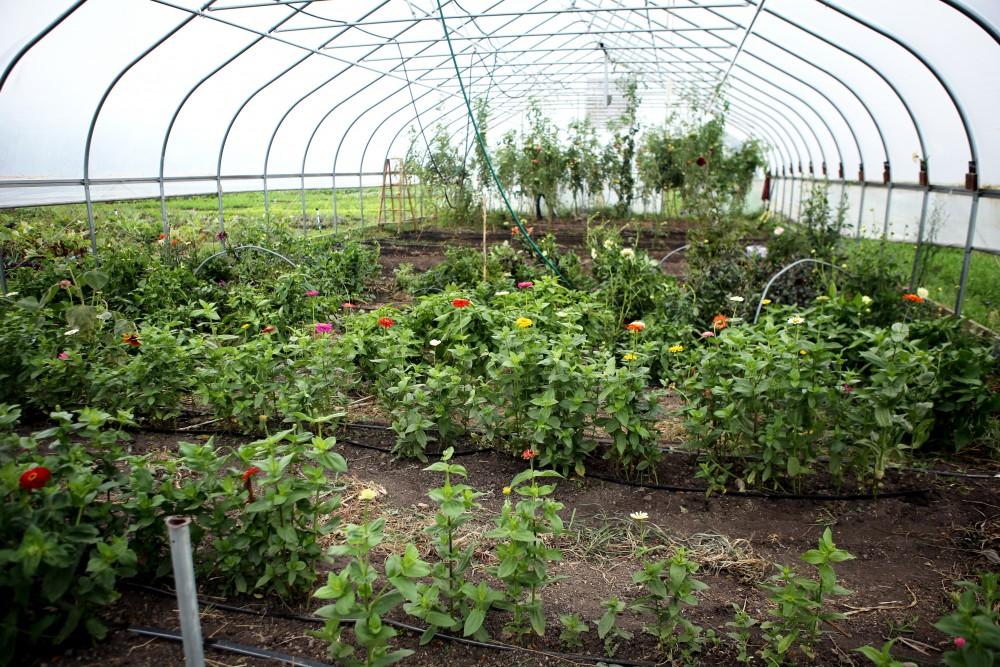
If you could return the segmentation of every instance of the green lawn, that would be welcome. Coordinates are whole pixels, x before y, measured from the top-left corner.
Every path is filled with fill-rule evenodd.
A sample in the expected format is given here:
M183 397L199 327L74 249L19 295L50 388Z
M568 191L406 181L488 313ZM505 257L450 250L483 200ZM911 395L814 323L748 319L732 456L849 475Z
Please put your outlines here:
M1000 331L1000 256L983 252L973 252L963 307L963 315L995 331ZM929 290L931 299L949 308L954 308L959 286L963 257L963 250L955 248L940 247L932 249L923 278L915 287L923 287ZM887 261L892 261L904 268L908 282L916 247L913 243L889 242L884 244L883 252ZM864 239L860 241L865 252L877 252L880 244L877 240Z

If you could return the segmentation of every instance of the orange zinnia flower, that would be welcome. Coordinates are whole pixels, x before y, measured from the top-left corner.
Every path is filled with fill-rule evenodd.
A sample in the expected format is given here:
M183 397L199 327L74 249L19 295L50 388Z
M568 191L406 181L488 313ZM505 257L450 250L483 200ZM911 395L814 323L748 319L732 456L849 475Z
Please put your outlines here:
M626 329L631 332L636 333L640 332L644 330L646 326L644 322L636 320L630 323L626 327Z
M122 343L126 344L132 347L140 347L141 343L139 338L137 334L129 332L127 333L123 333L121 337Z
M455 308L463 308L467 307L471 305L471 301L467 299L461 298L453 299L451 303Z
M924 303L924 298L916 294L912 293L906 293L901 297L905 300L915 303Z
M726 328L728 325L728 319L725 315L721 314L717 314L712 320L712 326L714 330L720 330Z

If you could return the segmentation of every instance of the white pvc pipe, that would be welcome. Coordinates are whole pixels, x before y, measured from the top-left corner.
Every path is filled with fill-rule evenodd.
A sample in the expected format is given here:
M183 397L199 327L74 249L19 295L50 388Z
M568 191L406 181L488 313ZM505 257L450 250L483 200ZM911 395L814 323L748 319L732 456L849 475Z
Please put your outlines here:
M164 519L168 530L181 628L186 667L204 667L203 642L201 629L189 531L191 517L171 516Z

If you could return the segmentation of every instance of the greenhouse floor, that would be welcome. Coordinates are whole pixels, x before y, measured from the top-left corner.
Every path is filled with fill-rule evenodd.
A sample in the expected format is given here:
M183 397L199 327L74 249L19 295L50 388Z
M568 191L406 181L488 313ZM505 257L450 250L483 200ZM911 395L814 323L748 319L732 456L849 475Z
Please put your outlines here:
M897 645L897 653L924 665L938 662L941 635L929 626L950 608L948 593L955 581L995 565L1000 544L1000 485L995 478L966 478L890 470L881 498L837 501L706 495L626 486L589 477L560 482L555 498L566 505L567 533L557 540L565 559L551 568L561 579L542 592L549 631L544 642L532 636L509 640L522 646L515 653L435 639L425 647L418 646L417 635L400 631L396 645L417 650L406 665L523 665L594 664L605 650L592 624L577 654L595 656L593 660L549 654L568 650L557 642L560 613L576 612L588 622L602 615L599 601L615 594L629 600L641 545L665 553L682 545L704 565L696 576L710 586L689 613L691 620L724 636L735 604L759 619L767 619L767 598L754 586L813 546L826 526L834 527L837 545L857 558L837 565L838 579L852 594L833 603L848 618L829 625L814 665L864 664L853 648L866 644L881 645L887 627L903 637ZM349 465L340 517L342 522L357 521L363 512L378 513L387 520L387 541L376 548L375 563L410 540L424 553L431 547L421 528L433 522L434 510L425 494L436 478L417 461L396 459L376 448L391 448L394 434L368 424L341 429L337 439ZM128 587L108 615L114 628L102 644L41 660L46 665L182 665L181 644L132 634L126 627L135 625L177 630L176 602L170 595ZM304 620L266 617L206 606L211 601L269 613L310 615L321 603L311 599L277 609L278 600L202 598L203 635L325 663L325 644L309 634L318 627ZM467 454L456 460L468 469L468 484L482 493L481 508L462 530L479 535L493 528L490 520L503 501L501 490L524 465L506 455L476 451L474 442L460 442L455 449ZM636 638L620 645L611 664L648 664L660 661L654 641L627 612L620 621ZM696 466L691 456L667 452L658 470L657 484L694 486ZM136 432L132 447L135 454L174 450L178 441L206 439L208 434ZM208 650L206 665L267 665L275 662ZM713 648L698 658L706 664L736 664L732 649ZM505 615L492 615L486 623L494 641L505 642L500 626ZM358 501L360 489L373 489L378 495L374 505ZM252 438L220 434L215 442L234 445ZM638 525L628 515L646 511L649 520ZM906 489L926 492L900 497L886 497ZM839 493L812 485L805 493ZM212 591L212 581L198 581L200 591ZM612 471L587 471L603 477ZM988 466L978 472L995 474Z

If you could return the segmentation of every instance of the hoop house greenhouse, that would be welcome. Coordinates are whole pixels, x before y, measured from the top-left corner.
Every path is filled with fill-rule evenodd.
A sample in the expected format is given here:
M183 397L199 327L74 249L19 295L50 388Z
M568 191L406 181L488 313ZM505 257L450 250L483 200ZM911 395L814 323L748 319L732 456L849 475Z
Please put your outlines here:
M44 0L0 3L0 593L0 665L511 665L992 665L1000 662L1000 97L1000 4L992 0L361 0Z

